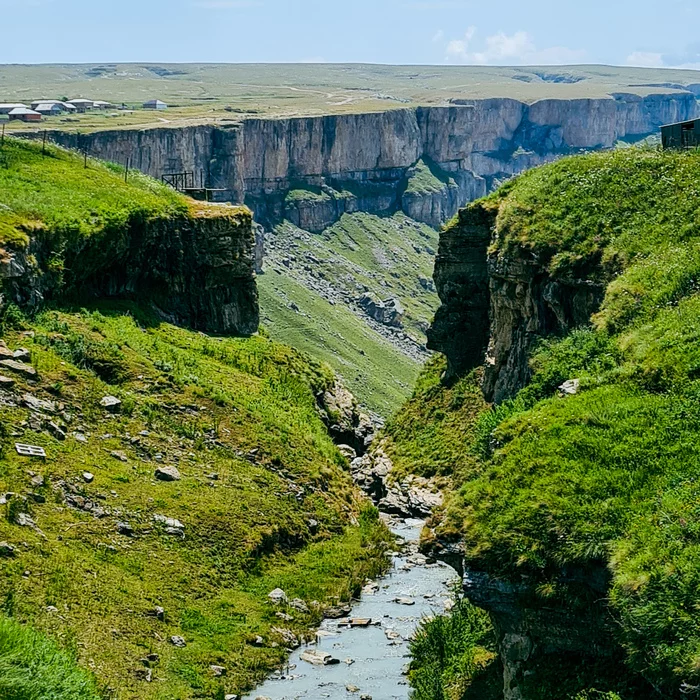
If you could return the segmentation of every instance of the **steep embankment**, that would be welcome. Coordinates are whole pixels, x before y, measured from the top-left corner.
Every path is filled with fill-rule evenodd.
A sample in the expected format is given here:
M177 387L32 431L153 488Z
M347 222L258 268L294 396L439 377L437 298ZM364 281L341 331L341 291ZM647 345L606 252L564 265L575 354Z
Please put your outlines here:
M359 213L345 216L339 222L317 235L300 229L289 222L283 223L267 236L266 273L257 279L260 290L263 325L271 335L331 364L357 396L372 410L389 416L406 400L427 354L425 350L425 332L439 302L431 277L438 236L436 231L401 214L383 218Z
M322 617L325 608L349 597L386 565L383 527L351 483L346 462L330 436L361 450L372 428L329 368L263 336L241 339L214 337L163 322L163 314L206 327L211 317L227 331L248 329L258 315L254 294L226 297L238 312L217 316L214 308L201 323L199 298L218 305L222 294L237 294L236 285L253 293L251 213L231 206L202 208L140 175L124 184L124 174L59 150L9 141L0 152L0 226L4 272L0 334L0 696L94 700L103 692L118 698L217 697L245 691L276 667ZM50 310L38 308L42 294L51 298ZM102 295L134 298L105 301ZM286 593L268 598L279 587ZM67 305L79 300L81 311Z
M438 388L439 367L430 367L414 398L388 428L389 453L399 462L419 456L429 470L449 470L424 438L432 433L452 445L454 485L440 523L434 523L431 546L453 557L463 552L466 597L490 612L496 635L492 650L500 653L505 698L569 698L592 689L615 692L622 698L685 697L698 687L698 585L697 480L700 473L697 363L699 250L700 158L697 154L628 149L605 154L576 157L527 173L461 213L443 236L435 275L443 304L432 341L449 354L451 387ZM488 285L471 305L463 295L486 278ZM472 665L465 679L478 683L488 665ZM477 388L500 405L492 410L478 400Z
M27 307L36 307L45 299L111 297L146 298L173 319L204 330L227 333L250 334L258 329L258 303L254 277L253 251L255 243L250 212L241 207L198 204L132 170L127 180L120 168L81 158L55 146L42 147L25 141L9 139L0 150L0 278L5 299Z

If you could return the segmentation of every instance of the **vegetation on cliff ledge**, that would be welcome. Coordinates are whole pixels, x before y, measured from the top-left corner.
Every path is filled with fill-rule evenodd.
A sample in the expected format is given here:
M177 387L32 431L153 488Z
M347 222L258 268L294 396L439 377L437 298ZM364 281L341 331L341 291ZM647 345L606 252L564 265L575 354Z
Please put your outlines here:
M470 423L447 433L470 458L458 458L453 489L440 533L464 540L467 565L515 581L529 580L541 605L587 605L561 573L565 570L594 571L602 566L610 573L609 606L620 647L624 650L628 677L643 678L648 684L642 692L625 688L625 679L593 686L592 673L581 675L581 687L620 692L621 697L686 697L700 687L700 556L700 358L698 342L700 335L700 152L666 153L648 149L627 149L608 153L573 157L524 174L476 206L490 207L496 215L492 253L501 259L535 261L554 278L590 278L606 285L605 299L589 325L560 338L544 339L531 354L532 380L515 398L493 410L471 411ZM454 388L425 396L423 379L417 394L391 426L397 456L425 452L424 433L455 421L445 414L445 401ZM530 688L528 697L567 698L562 683L547 691ZM580 381L577 395L563 396L556 387L573 378ZM421 464L442 464L440 453L421 459ZM434 411L434 425L427 430L423 419ZM463 403L457 403L451 412L463 411Z

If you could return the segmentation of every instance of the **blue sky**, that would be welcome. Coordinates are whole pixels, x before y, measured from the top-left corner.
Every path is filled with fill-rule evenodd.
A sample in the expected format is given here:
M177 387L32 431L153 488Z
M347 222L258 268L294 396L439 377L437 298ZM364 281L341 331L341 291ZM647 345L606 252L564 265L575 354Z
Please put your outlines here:
M520 64L599 63L700 68L700 2L696 0L591 0L572 2L565 0L353 0L344 2L321 0L0 0L0 63L135 61L185 62L300 62L304 61L439 64L515 65Z

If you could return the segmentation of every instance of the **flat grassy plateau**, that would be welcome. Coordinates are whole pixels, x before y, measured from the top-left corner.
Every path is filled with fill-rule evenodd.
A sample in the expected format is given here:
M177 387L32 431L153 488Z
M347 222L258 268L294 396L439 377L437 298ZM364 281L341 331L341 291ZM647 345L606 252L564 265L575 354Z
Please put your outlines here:
M207 121L232 121L249 116L299 116L377 111L423 105L447 104L451 99L476 99L494 97L509 97L529 102L545 98L597 98L620 92L639 94L668 93L700 82L697 71L628 68L604 66L527 67L401 66L350 64L97 64L93 65L0 65L0 102L30 102L40 99L56 99L84 97L128 105L132 112L110 110L79 115L48 118L39 127L13 122L7 128L23 130L53 127L69 130L90 130L123 127L177 125ZM142 111L142 103L155 97L169 104L167 112Z

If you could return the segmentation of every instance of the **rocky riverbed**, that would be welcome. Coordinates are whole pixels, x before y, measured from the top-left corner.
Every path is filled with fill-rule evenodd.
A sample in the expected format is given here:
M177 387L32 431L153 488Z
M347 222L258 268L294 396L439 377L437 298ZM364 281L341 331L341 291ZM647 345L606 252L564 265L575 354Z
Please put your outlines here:
M250 697L254 700L288 700L334 698L355 698L369 700L405 700L410 696L405 670L408 663L408 642L422 618L444 612L452 605L454 587L460 581L454 570L442 563L430 563L416 550L423 520L395 521L391 523L393 532L406 543L401 553L393 553L393 565L388 575L365 586L360 601L354 605L347 618L325 620L318 631L316 644L299 648L290 659L288 667L275 673ZM349 620L360 624L354 627L349 625Z

